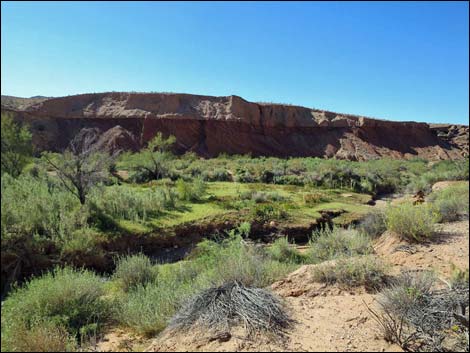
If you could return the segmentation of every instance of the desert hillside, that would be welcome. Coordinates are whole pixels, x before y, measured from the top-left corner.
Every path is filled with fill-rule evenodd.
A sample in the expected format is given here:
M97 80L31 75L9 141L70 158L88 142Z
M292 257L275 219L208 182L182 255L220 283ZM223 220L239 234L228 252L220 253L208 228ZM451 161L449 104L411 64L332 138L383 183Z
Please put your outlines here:
M74 136L83 128L96 128L109 139L121 141L124 146L143 146L160 131L165 135L175 135L177 140L175 152L181 153L192 151L204 157L213 157L222 153L235 154L251 154L255 156L299 157L310 156L354 160L368 160L382 157L399 158L421 157L428 159L458 159L468 155L468 126L389 121L313 109L298 106L249 102L238 96L219 97L168 93L114 93L86 94L54 98L37 97L29 99L2 96L2 111L11 112L20 120L24 120L30 124L33 132L33 142L39 150L63 150Z

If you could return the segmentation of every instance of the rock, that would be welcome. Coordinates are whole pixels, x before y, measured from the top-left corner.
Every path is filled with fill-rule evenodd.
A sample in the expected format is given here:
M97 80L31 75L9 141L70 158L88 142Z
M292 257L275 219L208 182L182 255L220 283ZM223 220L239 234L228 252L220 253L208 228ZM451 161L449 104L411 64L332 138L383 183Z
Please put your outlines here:
M38 151L46 150L61 151L82 128L99 129L102 135L99 141L103 149L126 149L134 150L142 147L160 131L166 136L172 134L177 138L174 152L181 153L192 151L204 157L212 157L222 153L286 157L293 156L312 156L356 160L360 161L382 157L399 158L456 159L468 155L468 127L456 125L437 126L414 122L395 122L287 105L253 103L236 96L219 97L182 94L108 92L96 94L86 94L48 99L44 98L29 102L23 99L18 102L12 97L2 98L2 111L12 112L17 119L29 123L32 129L34 143Z

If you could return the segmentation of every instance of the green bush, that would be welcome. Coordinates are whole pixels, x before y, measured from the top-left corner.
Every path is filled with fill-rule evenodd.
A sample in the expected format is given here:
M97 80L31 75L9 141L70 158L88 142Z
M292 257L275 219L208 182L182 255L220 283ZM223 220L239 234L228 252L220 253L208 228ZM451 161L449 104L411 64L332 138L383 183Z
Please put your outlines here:
M34 234L50 238L59 243L65 236L84 225L76 223L80 220L74 215L80 210L80 205L73 195L63 190L60 186L53 182L35 178L27 175L23 175L15 179L5 174L1 179L1 221L2 233L9 233L24 234L30 236Z
M441 222L448 222L455 221L468 216L469 214L469 188L468 184L462 184L458 185L455 185L432 193L429 198L429 201L433 202L439 212Z
M110 304L103 299L104 291L101 279L89 271L83 270L74 270L70 268L56 268L55 270L40 277L28 281L20 288L15 289L6 299L2 307L2 339L7 347L16 350L16 331L25 331L34 336L37 324L47 322L53 324L59 332L63 329L78 339L86 337L90 330L98 332L102 326L110 317Z
M116 219L121 219L130 220L138 222L145 222L150 218L156 216L165 209L165 197L162 191L158 189L141 189L124 185L105 187L103 192L95 192L92 197L92 201L105 213Z
M260 204L252 208L250 216L253 221L263 222L267 222L273 220L280 220L288 218L288 213L282 205L272 204Z
M116 268L112 278L118 281L121 287L126 292L140 285L144 285L155 280L157 275L148 257L142 254L137 255L117 257Z
M382 211L372 212L367 214L360 222L358 226L358 230L366 234L372 238L378 237L384 233L387 229L385 221L385 215Z
M281 262L293 263L297 263L297 264L301 263L306 259L302 255L298 250L294 248L293 244L290 244L287 237L282 237L274 241L272 245L267 249L269 256L274 260Z
M178 179L176 183L176 189L178 196L180 200L189 201L199 201L205 194L207 187L206 183L200 178L196 178L190 182L187 182L182 179Z
M375 290L381 287L386 281L386 266L376 257L370 255L352 258L345 258L339 259L332 263L331 262L317 265L313 270L312 275L313 280L330 284L338 283L340 285L348 287L365 286L366 288Z
M32 140L32 135L27 126L22 126L13 120L13 116L2 112L1 117L1 174L7 173L15 178L20 175L23 169L31 159L33 151Z
M190 264L186 262L171 264L157 265L157 279L144 285L139 285L118 300L118 306L116 312L118 321L122 324L131 328L141 334L148 336L153 335L163 330L166 326L168 321L181 306L185 299L190 296L198 290L199 286L196 282L197 273L194 267Z
M439 219L439 215L435 208L425 204L413 205L410 203L403 203L395 206L390 206L385 210L386 223L387 229L396 233L408 240L421 242L432 236L434 232L434 225Z
M316 233L314 233L312 238L309 242L309 248L306 257L308 262L313 263L318 263L329 260L346 257L369 254L372 252L371 239L359 231L350 229L348 230L337 228L332 229L334 230L327 230Z
M45 322L37 322L29 329L19 324L5 339L2 335L2 351L19 352L73 352L77 351L78 347L76 339L69 334L66 329L51 322L43 321Z

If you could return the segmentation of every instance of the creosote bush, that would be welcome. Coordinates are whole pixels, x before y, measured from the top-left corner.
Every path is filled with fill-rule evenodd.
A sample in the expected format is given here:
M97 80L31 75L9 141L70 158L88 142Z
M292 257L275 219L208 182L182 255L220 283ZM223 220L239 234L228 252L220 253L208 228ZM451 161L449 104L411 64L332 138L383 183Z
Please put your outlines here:
M431 237L434 233L434 225L439 219L439 215L435 208L431 205L425 204L413 205L410 203L403 203L398 205L388 207L385 212L385 216L387 229L396 233L408 240L417 242L421 242Z

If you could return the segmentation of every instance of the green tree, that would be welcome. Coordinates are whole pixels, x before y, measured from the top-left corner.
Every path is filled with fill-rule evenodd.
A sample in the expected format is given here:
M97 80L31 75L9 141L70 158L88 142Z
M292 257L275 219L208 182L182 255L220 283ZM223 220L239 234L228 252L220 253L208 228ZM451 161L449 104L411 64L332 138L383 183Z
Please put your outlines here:
M160 179L166 176L171 168L170 164L174 157L173 153L171 152L171 148L176 141L176 138L172 135L165 139L160 131L148 144L148 146L137 153L127 156L129 165L136 172L141 175L145 175L150 179Z
M33 150L31 140L32 140L32 136L26 125L22 126L14 121L12 115L2 113L1 118L1 174L7 173L14 177L17 177L31 158Z

